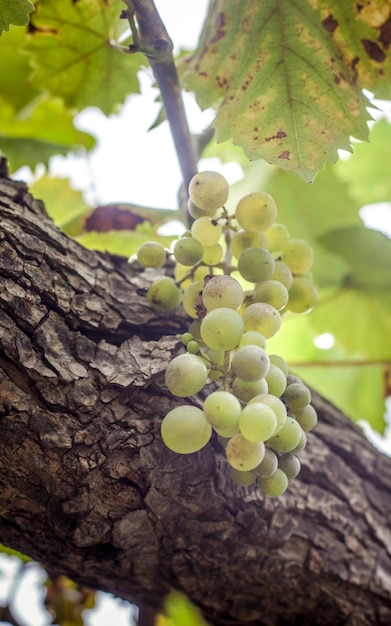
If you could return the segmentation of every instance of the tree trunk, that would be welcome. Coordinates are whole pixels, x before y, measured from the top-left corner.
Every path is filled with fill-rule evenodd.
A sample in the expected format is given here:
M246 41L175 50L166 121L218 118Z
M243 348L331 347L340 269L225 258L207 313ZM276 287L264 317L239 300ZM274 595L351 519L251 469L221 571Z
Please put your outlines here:
M187 328L183 315L156 315L147 304L144 290L152 275L117 257L87 251L54 227L40 202L32 199L24 185L2 178L0 184L0 541L43 563L51 573L63 573L81 583L110 592L138 604L158 607L170 588L185 592L213 625L389 625L391 621L391 460L373 448L358 429L327 401L313 394L320 419L304 453L301 475L281 498L264 497L255 487L235 487L230 478L222 447L215 438L200 453L182 456L170 452L162 443L158 428L164 413L183 402L170 396L164 386L163 370L178 346L178 334Z

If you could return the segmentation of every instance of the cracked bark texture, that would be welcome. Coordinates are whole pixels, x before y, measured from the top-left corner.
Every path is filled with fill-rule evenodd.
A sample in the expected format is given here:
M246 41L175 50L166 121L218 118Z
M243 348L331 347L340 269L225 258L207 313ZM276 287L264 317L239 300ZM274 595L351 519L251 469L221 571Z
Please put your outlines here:
M222 448L215 439L198 454L180 456L165 449L158 430L164 413L183 402L171 397L164 387L162 375L167 362L178 349L178 334L186 328L182 315L157 315L146 305L145 290L151 277L122 259L85 250L54 227L40 202L31 198L23 184L0 178L0 541L43 563L53 573L63 573L83 584L108 591L133 602L158 608L169 589L184 591L199 607L212 625L389 625L391 621L391 459L376 451L350 421L323 398L313 395L320 419L304 454L302 471L284 496L275 499L262 496L255 488L240 488L231 483Z

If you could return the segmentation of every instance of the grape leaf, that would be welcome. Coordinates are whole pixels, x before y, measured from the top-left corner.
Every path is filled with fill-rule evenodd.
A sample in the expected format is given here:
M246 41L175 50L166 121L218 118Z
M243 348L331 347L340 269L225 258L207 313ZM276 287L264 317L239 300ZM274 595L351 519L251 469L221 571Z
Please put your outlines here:
M125 29L126 25L119 17L123 8L122 0L78 0L78 2L59 2L55 0L41 0L38 4L32 20L33 29L26 50L29 54L33 71L31 78L33 86L41 90L47 89L54 95L63 97L67 106L81 109L90 106L98 106L104 113L109 114L122 104L129 93L139 91L137 72L141 67L142 55L121 54L112 44Z
M9 30L10 25L27 25L29 21L29 15L34 9L34 5L28 0L0 0L0 35L5 31Z
M26 29L24 29L13 26L0 37L0 96L18 110L38 95L37 90L32 87L29 82L28 77L31 71L27 56L21 53L21 48L26 42Z
M12 171L24 165L34 168L37 163L43 163L47 166L49 157L55 154L63 154L82 148L91 149L95 142L92 136L73 127L73 114L65 109L61 99L49 99L44 96L35 100L18 115L12 106L0 100L0 149L9 161Z
M381 72L377 60L369 59L364 46L359 57L355 41L353 62L347 66L350 50L349 44L358 37L371 41L376 33L358 14L358 3L351 3L339 12L345 18L335 26L332 20L332 9L339 4L336 0L321 4L322 11L315 9L313 0L308 0L298 3L292 0L263 2L252 0L216 0L211 4L197 50L188 61L183 76L185 87L194 91L202 108L219 104L214 124L219 142L232 138L234 142L242 147L250 159L261 158L299 174L307 181L311 181L326 162L336 162L339 148L351 150L349 136L366 139L368 114L365 108L367 102L361 92L371 68L371 86L381 80ZM389 47L384 43L384 58L389 62Z
M146 231L138 230L127 230L103 232L103 233L92 231L81 235L77 237L77 241L86 248L123 256L128 257L136 253L138 248L142 243L153 240L158 241L169 249L171 242L177 237L167 237L155 235L150 231Z

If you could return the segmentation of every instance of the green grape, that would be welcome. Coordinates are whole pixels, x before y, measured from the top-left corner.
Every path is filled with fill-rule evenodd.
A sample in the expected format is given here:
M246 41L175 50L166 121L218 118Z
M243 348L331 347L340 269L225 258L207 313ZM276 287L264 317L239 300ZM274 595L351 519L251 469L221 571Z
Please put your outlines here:
M183 333L181 337L181 341L186 347L188 343L194 339L192 334L188 332L184 333Z
M265 193L259 192L254 192L244 196L237 204L235 214L236 219L241 228L250 231L266 231L272 226L275 221L277 214L277 207L272 197Z
M311 404L307 404L304 408L295 410L294 415L297 421L300 425L304 432L307 432L313 429L316 425L318 420L317 413L313 406Z
M202 281L197 281L189 285L184 289L182 297L182 304L185 311L188 315L194 319L197 319L198 315L198 311L202 309L202 301L201 296L204 285ZM198 303L198 308L196 306Z
M194 319L191 323L189 327L189 331L193 336L194 340L200 341L202 340L200 332L200 326L201 324L199 320Z
M292 452L296 447L301 439L302 429L296 420L288 415L282 428L272 437L268 440L268 444L275 452L282 453Z
M227 443L226 452L227 459L230 465L234 468L241 471L247 471L255 469L263 459L265 452L265 447L263 442L253 442L246 440L240 433L233 436Z
M266 404L272 408L276 416L277 420L277 426L275 432L278 433L285 423L287 416L287 412L285 404L278 398L270 394L266 393L262 393L255 396L251 399L249 401L250 404L260 402Z
M254 345L264 349L266 348L266 340L264 336L260 333L256 331L246 331L242 336L240 342L240 347L247 345Z
M271 354L270 356L269 354L270 363L276 366L284 373L285 377L289 376L288 375L289 370L288 365L283 357L280 356L275 354Z
M152 283L147 292L147 298L152 307L162 312L172 311L180 304L182 296L181 290L178 287L172 278L168 277L161 277Z
M172 394L181 397L191 396L197 393L204 387L208 375L206 366L201 358L193 354L186 353L176 357L168 364L165 374L165 382L167 387Z
M265 448L265 455L263 459L259 465L253 471L256 476L261 476L265 477L274 474L278 467L278 458L276 454L271 450L269 448Z
M266 352L260 347L253 345L247 345L239 348L232 356L232 368L235 375L244 381L253 382L265 377L269 370L270 364L269 358Z
M241 471L231 467L231 476L234 483L238 486L247 486L253 483L255 479L254 471Z
M238 312L228 308L222 307L208 312L201 323L201 336L206 345L212 349L225 351L230 350L237 346L243 333L244 325L242 317Z
M204 246L204 249L202 259L203 263L209 266L213 266L219 264L223 258L224 254L223 247L218 243L211 246Z
M195 219L206 216L210 218L215 216L216 211L204 211L198 207L189 199L188 202L188 211L191 216Z
M294 277L289 292L289 300L287 305L287 309L296 313L303 313L308 312L313 308L317 301L317 290L311 281L301 276L299 277Z
M144 267L157 268L162 266L165 261L166 257L166 252L164 247L160 243L156 242L145 242L138 247L137 254L137 258L140 264Z
M224 307L236 310L241 306L243 298L243 291L241 286L238 281L231 277L226 275L217 275L207 281L204 287L202 295L203 304L208 311L218 308Z
M311 403L311 394L309 389L301 382L295 382L288 385L284 393L284 400L288 407L294 411L298 409L302 409L306 406Z
M231 438L237 434L239 434L239 430L238 425L233 425L235 426L224 428L222 428L214 427L215 432L221 437L222 437L226 440Z
M253 382L245 381L239 378L235 378L232 384L232 391L237 398L243 402L249 402L251 399L260 394L267 394L268 388L267 383L265 379L261 379Z
M239 400L231 393L222 390L218 390L210 394L205 400L203 409L207 421L215 428L222 430L231 429L229 428L237 427L239 418L241 413L241 406Z
M204 216L199 218L194 221L191 227L191 233L194 238L199 241L204 246L212 246L218 242L221 236L222 232L222 227L217 221L206 216Z
M210 439L212 433L212 429L210 425L206 420L202 411L198 408L189 405L185 405L172 409L164 418L161 425L161 434L163 441L168 448L173 451L180 454L187 454L199 451L207 444Z
M200 345L197 341L193 340L187 344L187 351L191 354L198 354L200 351Z
M269 243L268 247L271 252L280 252L284 246L288 243L290 236L289 232L283 224L275 223L267 230L265 234Z
M231 240L231 251L234 257L238 259L243 251L249 248L263 248L268 249L268 241L266 236L264 233L241 230L234 235Z
M255 302L264 302L272 305L275 309L280 310L284 308L287 304L289 299L289 294L287 289L281 282L274 280L266 280L256 284L255 289Z
M282 495L286 490L288 486L288 479L285 473L278 467L276 471L273 475L267 477L263 477L259 476L256 481L258 485L261 489L265 495L272 496L276 497Z
M281 325L281 314L273 307L266 303L254 303L247 307L243 313L244 329L246 331L254 330L263 334L266 339L268 339L277 333Z
M305 448L307 443L307 439L306 434L302 431L300 440L296 447L291 451L296 454L297 453L301 452Z
M291 453L286 453L288 454L281 455L278 460L278 465L283 472L285 473L288 479L292 479L296 478L299 473L301 468L301 464L298 458L295 454Z
M197 174L191 179L189 186L189 195L190 199L196 206L205 211L215 211L227 202L229 191L229 186L227 181L224 176L217 172L211 171L205 171Z
M313 250L309 244L305 241L300 239L290 239L282 251L281 256L282 261L289 267L294 275L299 275L307 273L313 264Z
M279 398L284 392L286 388L287 383L286 376L280 368L275 365L271 364L270 365L269 371L265 377L268 384L268 390L269 394L273 395Z
M277 419L275 414L271 407L262 403L254 403L248 404L241 412L238 425L241 433L247 440L255 442L263 442L268 440L275 432L277 425Z
M270 278L281 283L289 290L292 284L293 277L292 272L288 266L280 260L275 260L274 270Z
M185 266L193 266L197 264L202 258L204 251L204 249L201 243L195 239L191 237L183 237L176 241L173 249L173 253L176 260L181 264Z
M238 260L238 270L244 279L250 282L257 283L257 282L270 279L274 270L275 263L273 257L266 249L260 248L248 248L242 252Z

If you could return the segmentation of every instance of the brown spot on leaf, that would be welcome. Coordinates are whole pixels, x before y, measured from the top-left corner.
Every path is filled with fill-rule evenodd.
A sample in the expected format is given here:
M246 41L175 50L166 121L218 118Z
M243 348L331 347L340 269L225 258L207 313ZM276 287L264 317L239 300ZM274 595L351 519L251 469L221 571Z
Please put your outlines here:
M225 18L225 14L221 11L216 17L215 23L216 31L214 35L209 42L214 43L224 37L226 33L224 29L226 21Z
M283 159L289 160L290 158L290 153L289 151L285 151L281 153L278 157L278 158Z
M281 139L287 137L287 135L284 131L280 130L281 131L278 131L276 135L269 137L265 138L265 141L268 142L274 139Z
M382 63L386 59L386 55L380 46L376 42L366 39L362 39L361 41L367 54L369 58L377 62Z
M384 22L380 28L380 35L378 39L385 49L389 48L391 44L391 17L385 22Z
M138 224L144 222L144 218L133 213L129 210L120 209L117 205L113 204L114 205L105 205L97 207L89 216L86 221L85 228L86 231L108 232L112 230L134 230Z
M338 85L340 84L341 80L339 76L335 76L334 78L334 82Z
M333 18L332 14L329 14L327 17L322 20L322 24L325 29L330 33L334 32L338 26L338 21Z
M363 9L363 5L362 5L358 3L356 3L357 12L359 13Z

